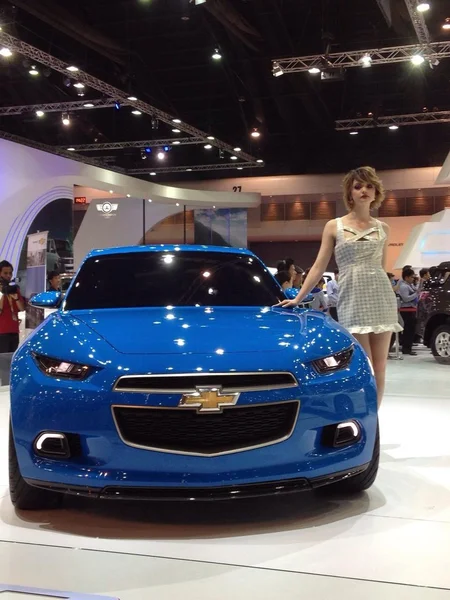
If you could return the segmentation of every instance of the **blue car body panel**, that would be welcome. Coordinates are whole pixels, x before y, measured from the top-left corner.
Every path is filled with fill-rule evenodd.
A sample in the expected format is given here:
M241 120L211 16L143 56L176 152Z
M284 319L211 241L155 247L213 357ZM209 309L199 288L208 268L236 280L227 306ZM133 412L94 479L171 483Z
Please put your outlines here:
M107 486L138 487L197 487L224 486L291 479L323 477L369 463L372 457L377 429L377 403L374 379L365 353L349 333L333 320L319 312L268 307L161 307L65 311L61 310L50 315L15 354L11 374L11 413L15 444L21 475L28 480L101 489ZM113 406L178 408L181 393L164 393L117 391L113 388L120 376L243 373L290 372L296 377L297 385L280 389L245 391L239 395L238 406L264 405L290 401L299 401L299 411L293 430L287 439L268 445L209 456L169 452L131 446L120 437L113 414ZM35 453L33 443L39 433L50 430L80 435L81 456L61 460L43 458ZM86 365L92 368L92 374L82 381L51 377L40 371L34 353ZM321 436L324 426L355 419L361 427L362 437L352 445L342 448L324 447ZM311 361L336 354L354 344L354 352L350 363L344 370L319 375ZM90 257L117 253L151 251L177 252L181 250L209 252L211 247L165 245L112 249L91 252ZM250 251L214 247L214 252L245 254L258 260Z

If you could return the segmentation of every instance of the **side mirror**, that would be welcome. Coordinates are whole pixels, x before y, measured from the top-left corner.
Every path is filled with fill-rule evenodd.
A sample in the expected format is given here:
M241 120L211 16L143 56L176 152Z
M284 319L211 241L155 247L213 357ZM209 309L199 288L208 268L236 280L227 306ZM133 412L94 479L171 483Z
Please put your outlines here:
M62 300L63 295L59 292L53 291L48 291L37 294L30 299L29 304L35 307L44 308L58 308Z
M299 289L295 288L288 288L284 290L284 293L287 299L291 300L295 299L299 291Z

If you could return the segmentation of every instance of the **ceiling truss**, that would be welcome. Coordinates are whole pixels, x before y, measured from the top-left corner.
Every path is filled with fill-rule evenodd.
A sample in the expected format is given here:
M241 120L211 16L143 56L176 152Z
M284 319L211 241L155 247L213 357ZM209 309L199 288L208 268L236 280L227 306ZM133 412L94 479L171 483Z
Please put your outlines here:
M141 100L128 101L129 93L119 89L81 70L74 72L68 71L69 64L5 32L0 30L0 44L12 51L27 57L40 64L46 66L104 94L108 98L113 98L123 104L127 102L130 106L167 124L173 126L175 117ZM257 159L253 156L244 152L235 153L232 146L216 138L209 143L219 149L237 156L243 160L257 165ZM209 134L186 123L182 122L176 124L178 129L189 135L207 140Z
M422 125L434 123L446 123L450 122L450 111L431 111L412 114L396 115L380 117L376 118L372 117L366 117L342 120L335 121L335 130L354 130L363 129L384 128L392 126L399 126Z
M41 111L45 113L56 112L70 112L83 110L87 111L97 108L110 108L115 107L117 101L107 98L93 100L73 101L54 103L49 103L0 107L0 116L10 116L19 115ZM122 107L131 104L127 101L119 103Z
M211 165L196 165L190 166L188 165L184 166L166 167L151 169L148 168L144 169L132 169L128 170L128 174L132 175L156 173L156 174L165 173L190 172L194 172L214 170L216 171L229 170L240 170L264 166L259 164L255 164L250 162L244 163L239 163L238 167L234 164L224 162Z
M274 69L280 69L284 74L289 73L306 72L313 68L325 69L342 68L361 67L363 57L370 56L371 60L371 65L396 63L410 61L413 56L420 54L433 66L437 65L439 61L445 58L450 58L450 41L448 42L437 42L431 43L425 46L420 44L345 52L305 56L299 57L277 59L273 61L273 65Z
M429 45L431 41L429 31L423 14L417 10L417 0L404 0L407 8L414 28L419 42L424 45Z
M86 152L110 150L115 150L131 148L143 149L146 148L180 145L186 145L205 144L205 139L202 137L188 137L184 138L158 139L151 140L129 141L78 145L72 146L76 152Z

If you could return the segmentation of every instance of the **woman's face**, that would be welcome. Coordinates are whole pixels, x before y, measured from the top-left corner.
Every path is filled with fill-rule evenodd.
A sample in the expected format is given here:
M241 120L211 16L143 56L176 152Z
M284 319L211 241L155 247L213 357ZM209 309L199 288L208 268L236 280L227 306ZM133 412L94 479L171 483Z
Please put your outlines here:
M362 182L358 180L354 180L353 184L352 191L353 206L359 206L367 204L370 206L375 199L376 191L374 186L370 183L366 182Z

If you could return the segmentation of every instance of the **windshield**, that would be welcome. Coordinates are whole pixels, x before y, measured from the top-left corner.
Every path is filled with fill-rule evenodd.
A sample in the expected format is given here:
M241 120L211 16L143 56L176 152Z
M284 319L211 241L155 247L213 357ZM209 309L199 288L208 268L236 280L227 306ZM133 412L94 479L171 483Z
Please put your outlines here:
M280 288L268 271L259 260L247 255L231 254L216 252L144 252L101 256L88 259L81 268L71 289L66 298L65 310L170 306L271 306L284 297Z
M430 269L430 279L424 283L423 290L429 289L438 288L444 285L449 280L450 276L450 265L448 266L441 266L434 268Z

